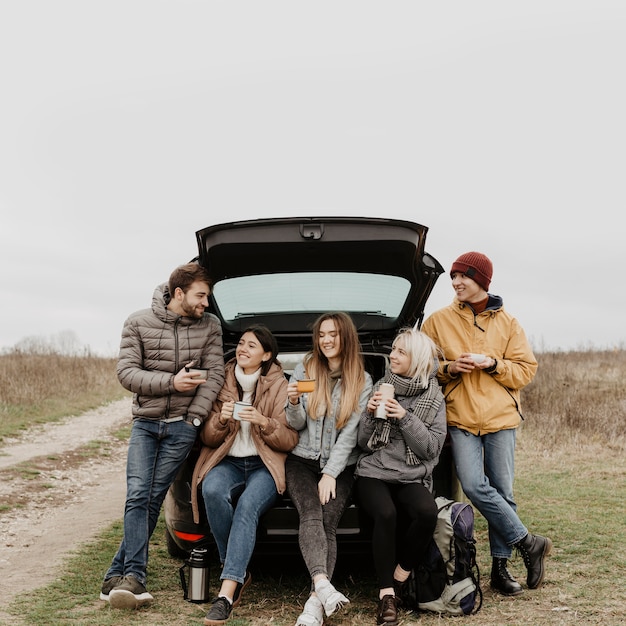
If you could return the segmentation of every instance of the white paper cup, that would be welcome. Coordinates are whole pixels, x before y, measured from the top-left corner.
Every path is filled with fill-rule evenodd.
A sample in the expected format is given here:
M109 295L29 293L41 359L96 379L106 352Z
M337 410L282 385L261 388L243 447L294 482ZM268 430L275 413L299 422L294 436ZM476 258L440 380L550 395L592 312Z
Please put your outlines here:
M395 390L393 385L388 383L382 383L379 388L380 392L382 393L382 397L379 404L376 409L375 413L375 417L380 418L386 418L385 402L389 399L393 398Z
M475 363L479 364L485 361L486 357L484 354L475 354L473 353L469 355Z
M253 405L252 404L247 402L240 401L236 402L235 401L233 412L233 419L240 421L241 421L241 417L239 416L239 412L243 409L244 409Z

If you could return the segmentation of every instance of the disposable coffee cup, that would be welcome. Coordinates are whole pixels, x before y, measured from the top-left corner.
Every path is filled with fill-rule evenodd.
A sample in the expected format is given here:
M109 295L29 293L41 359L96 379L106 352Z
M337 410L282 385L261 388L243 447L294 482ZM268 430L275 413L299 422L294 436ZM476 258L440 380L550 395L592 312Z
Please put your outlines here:
M477 354L473 353L469 355L475 363L479 364L485 361L486 357L484 354Z
M297 380L297 391L300 393L309 393L315 390L315 379L307 379L305 380Z
M240 421L241 421L241 417L239 415L240 411L244 409L252 406L252 404L247 402L240 401L236 402L235 401L233 412L233 419Z
M208 368L185 367L185 371L192 374L193 378L198 378L203 380L207 380L208 376Z
M386 418L386 413L385 404L388 399L393 399L395 390L393 385L388 383L382 383L379 388L382 395L380 402L376 409L375 414L375 418Z

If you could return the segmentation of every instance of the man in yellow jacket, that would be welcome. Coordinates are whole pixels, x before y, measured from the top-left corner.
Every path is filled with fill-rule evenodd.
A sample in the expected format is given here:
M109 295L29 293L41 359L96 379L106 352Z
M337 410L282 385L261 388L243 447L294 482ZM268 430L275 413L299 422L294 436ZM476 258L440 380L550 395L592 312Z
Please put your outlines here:
M521 552L527 571L527 587L533 590L542 584L545 573L544 559L551 551L552 543L549 538L531 534L519 518L513 495L515 440L517 429L521 421L520 390L532 381L537 369L537 362L523 330L518 321L503 308L502 298L488 293L493 271L492 263L483 253L467 251L453 263L450 273L456 296L452 304L432 314L423 324L422 331L431 337L444 353L437 375L446 399L447 420L456 470L463 491L488 522L490 548L492 558L491 587L505 595L513 596L522 593L522 587L508 571L507 564L514 546Z

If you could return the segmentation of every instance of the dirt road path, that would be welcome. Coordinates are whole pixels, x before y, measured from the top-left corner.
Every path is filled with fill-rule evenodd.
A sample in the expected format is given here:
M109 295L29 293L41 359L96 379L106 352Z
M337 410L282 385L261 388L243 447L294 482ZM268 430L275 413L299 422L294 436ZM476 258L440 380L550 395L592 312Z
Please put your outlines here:
M125 497L125 467L126 443L112 436L112 432L131 421L130 399L124 399L59 423L40 426L14 440L5 440L0 448L0 470L10 470L18 464L45 457L59 463L48 472L51 486L44 496L28 498L23 507L0 514L0 577L2 589L0 596L0 624L14 623L4 610L17 595L42 586L54 579L63 560L80 543L88 540L113 521L122 517ZM107 443L108 456L96 455L93 459L76 466L64 466L63 455L94 440ZM0 494L6 494L20 484L19 478L0 482Z

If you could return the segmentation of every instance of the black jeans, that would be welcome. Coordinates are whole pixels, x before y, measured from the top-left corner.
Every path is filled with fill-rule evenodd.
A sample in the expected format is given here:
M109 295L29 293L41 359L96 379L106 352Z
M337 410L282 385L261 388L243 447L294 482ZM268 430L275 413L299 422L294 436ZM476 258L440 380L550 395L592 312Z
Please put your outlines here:
M290 454L287 458L285 467L286 473L287 492L299 514L299 544L302 555L311 578L319 574L325 574L331 579L335 568L337 556L336 533L337 527L347 505L352 490L354 469L354 465L348 467L336 478L336 497L324 505L321 504L318 493L318 483L322 476L319 461L306 459Z
M373 558L380 589L393 587L393 574L397 563L408 572L415 568L422 560L435 528L437 519L437 506L433 495L422 483L395 484L371 478L357 477L355 490L358 501L363 510L372 518L374 523L372 541Z

